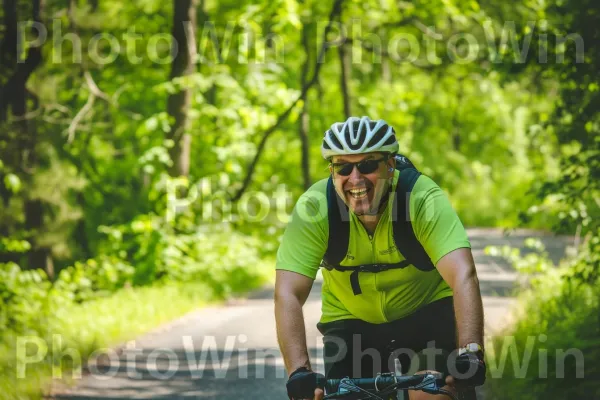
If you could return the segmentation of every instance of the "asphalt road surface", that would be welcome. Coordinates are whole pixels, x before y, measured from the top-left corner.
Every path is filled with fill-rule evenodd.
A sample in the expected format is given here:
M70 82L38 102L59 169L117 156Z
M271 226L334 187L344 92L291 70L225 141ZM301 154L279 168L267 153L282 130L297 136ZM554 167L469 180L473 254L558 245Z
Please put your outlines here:
M272 290L268 288L251 294L247 299L235 301L223 306L201 309L128 343L120 348L109 351L79 379L74 387L56 389L53 397L57 399L85 400L158 399L286 399L285 384L286 371L276 341ZM510 307L515 303L512 294L517 276L509 264L501 259L484 254L484 247L491 245L509 245L522 247L525 237L537 236L543 241L553 260L557 261L564 256L566 247L572 244L572 239L523 231L515 231L507 235L498 230L488 229L470 229L469 234L477 267L485 310L486 335L491 335L510 322ZM314 369L323 370L320 360L322 346L321 336L315 327L320 315L320 283L317 279L304 310L308 344Z

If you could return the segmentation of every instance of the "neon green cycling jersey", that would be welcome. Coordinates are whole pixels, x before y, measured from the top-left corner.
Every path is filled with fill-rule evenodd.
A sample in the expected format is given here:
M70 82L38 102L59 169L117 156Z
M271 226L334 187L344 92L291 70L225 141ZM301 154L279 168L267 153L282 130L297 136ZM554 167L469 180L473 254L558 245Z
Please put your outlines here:
M406 268L389 270L377 273L364 272L359 274L359 281L362 294L354 296L350 282L350 271L322 270L323 278L321 323L343 319L359 319L372 323L383 323L405 317L423 306L445 297L452 296L452 291L436 269L424 273L411 265ZM321 261L326 250L329 236L326 193L327 178L316 183L301 196L296 204L290 221L285 231L277 255L276 269L294 271L315 280ZM435 182L422 174L415 184L410 199L410 215L415 235L435 265L445 255L459 248L471 247L464 227L445 194ZM355 214L350 213L350 236L347 256L339 265L348 266L377 263L396 263L405 259L395 247L390 205L394 199L390 198L373 235L369 236ZM391 196L394 196L394 191L400 172L396 171Z

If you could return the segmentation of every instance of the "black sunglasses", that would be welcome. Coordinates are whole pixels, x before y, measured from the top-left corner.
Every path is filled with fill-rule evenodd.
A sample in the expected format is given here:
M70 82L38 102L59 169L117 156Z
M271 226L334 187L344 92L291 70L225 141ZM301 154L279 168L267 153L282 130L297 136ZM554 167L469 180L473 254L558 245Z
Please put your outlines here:
M377 160L371 159L365 160L358 162L354 163L350 162L342 163L332 163L331 165L333 168L334 172L342 176L349 176L352 172L355 165L361 174L368 174L372 173L376 171L378 167L380 162L389 160L385 157Z

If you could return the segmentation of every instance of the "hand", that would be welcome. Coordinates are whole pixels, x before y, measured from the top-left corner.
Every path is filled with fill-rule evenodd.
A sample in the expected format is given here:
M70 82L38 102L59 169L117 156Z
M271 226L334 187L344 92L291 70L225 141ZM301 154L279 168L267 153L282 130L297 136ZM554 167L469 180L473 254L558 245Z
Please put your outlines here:
M482 354L478 353L464 353L456 358L454 369L451 373L454 373L458 376L448 376L446 379L446 383L451 386L458 387L471 387L483 385L486 379L486 365Z
M304 367L299 368L291 374L286 385L288 396L290 400L302 400L306 399L313 400L320 400L324 397L323 385L325 381L325 377L321 374L311 371Z

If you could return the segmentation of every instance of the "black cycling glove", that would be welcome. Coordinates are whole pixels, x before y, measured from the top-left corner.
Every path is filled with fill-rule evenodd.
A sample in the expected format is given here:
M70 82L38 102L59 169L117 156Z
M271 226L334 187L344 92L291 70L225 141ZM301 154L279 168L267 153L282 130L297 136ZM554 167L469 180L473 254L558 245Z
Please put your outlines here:
M462 385L475 386L483 385L486 379L486 365L483 357L475 353L465 353L458 356L455 363L456 372L458 372L459 377L455 377L456 381Z
M290 400L313 399L315 390L317 387L324 388L325 377L322 374L311 371L305 367L301 367L294 371L290 376L286 385L288 396Z

